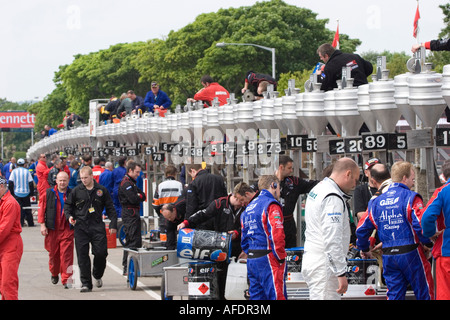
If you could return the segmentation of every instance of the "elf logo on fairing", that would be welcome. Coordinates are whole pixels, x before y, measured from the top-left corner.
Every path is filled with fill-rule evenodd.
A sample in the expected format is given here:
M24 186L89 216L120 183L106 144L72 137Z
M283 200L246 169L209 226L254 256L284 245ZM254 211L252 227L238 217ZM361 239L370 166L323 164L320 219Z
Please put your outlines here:
M212 249L215 251L211 252L211 249L203 249L195 248L194 250L187 248L180 251L179 252L179 256L183 258L189 259L206 260L210 259L210 260L219 262L224 261L227 259L227 254L224 252L220 250Z

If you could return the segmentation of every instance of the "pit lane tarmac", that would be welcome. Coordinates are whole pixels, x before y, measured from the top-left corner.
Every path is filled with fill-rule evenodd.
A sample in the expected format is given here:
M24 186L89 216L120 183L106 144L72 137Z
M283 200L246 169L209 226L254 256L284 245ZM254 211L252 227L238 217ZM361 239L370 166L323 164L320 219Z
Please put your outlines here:
M140 277L136 290L132 290L127 286L127 277L122 275L122 261L123 249L118 240L116 248L108 249L107 266L103 278L103 285L100 289L94 286L92 292L86 293L80 293L81 284L79 279L79 275L75 249L74 250L74 271L72 288L64 289L61 280L55 285L50 282L51 275L48 266L48 253L44 247L44 237L40 232L40 224L33 227L24 226L21 234L23 241L24 248L22 257L19 268L19 300L160 300L161 277Z

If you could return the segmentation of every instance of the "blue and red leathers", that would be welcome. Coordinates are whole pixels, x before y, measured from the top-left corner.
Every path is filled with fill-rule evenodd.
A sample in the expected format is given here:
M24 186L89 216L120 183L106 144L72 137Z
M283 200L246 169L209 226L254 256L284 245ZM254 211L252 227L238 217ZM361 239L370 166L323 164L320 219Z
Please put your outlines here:
M424 236L431 237L437 232L441 232L435 242L432 253L434 258L436 261L436 299L441 300L450 300L450 277L449 273L450 267L450 230L446 227L449 225L450 213L450 180L448 180L446 184L435 190L426 207L421 218L421 223Z
M241 244L243 251L248 255L247 264L247 268L249 283L249 294L251 300L285 300L287 297L285 281L286 269L286 264L285 260L286 256L285 248L282 207L279 203L268 190L262 190L257 198L251 202L241 216L242 237Z
M431 273L431 266L426 257L421 243L428 246L432 244L429 238L423 236L419 220L416 214L424 205L420 195L412 191L405 185L401 183L393 183L386 192L369 201L368 213L359 223L356 231L358 248L364 252L369 251L369 238L372 232L376 228L382 245L383 257L383 273L388 291L386 296L391 300L401 300L405 298L408 283L410 284L417 300L429 300L434 298L433 280Z

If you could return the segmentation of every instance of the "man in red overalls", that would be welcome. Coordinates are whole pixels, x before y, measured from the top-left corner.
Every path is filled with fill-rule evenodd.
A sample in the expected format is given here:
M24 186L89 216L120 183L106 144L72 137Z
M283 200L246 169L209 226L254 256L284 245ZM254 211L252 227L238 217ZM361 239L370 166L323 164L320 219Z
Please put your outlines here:
M50 187L47 180L50 169L47 164L45 154L40 154L36 168L36 175L38 179L37 190L38 190L39 200L40 203L40 197L44 194L45 194L46 189Z
M0 294L3 300L18 300L18 289L19 285L18 270L23 251L23 242L20 234L22 230L20 220L21 210L20 206L8 190L7 181L4 177L0 177Z
M74 231L66 219L63 211L66 198L70 192L68 186L69 182L69 178L66 172L60 171L56 178L56 187L47 189L42 196L38 213L38 221L41 225L41 233L45 238L45 248L49 253L49 268L51 275L51 280L53 284L57 284L59 280L59 274L61 274L61 281L66 290L68 287L68 280L71 276L73 272L72 268L73 262L74 240Z

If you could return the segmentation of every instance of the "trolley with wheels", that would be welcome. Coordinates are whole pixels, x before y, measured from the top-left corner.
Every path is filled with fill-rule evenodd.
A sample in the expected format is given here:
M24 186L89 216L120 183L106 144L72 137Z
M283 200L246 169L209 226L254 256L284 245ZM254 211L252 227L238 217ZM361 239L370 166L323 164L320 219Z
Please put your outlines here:
M139 277L161 277L164 273L164 268L178 263L177 250L160 250L157 248L138 248L136 249L124 248L128 253L127 271L128 271L127 277L130 289L135 290L136 289Z

